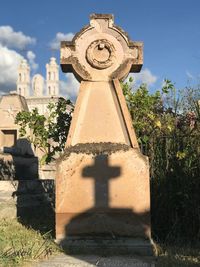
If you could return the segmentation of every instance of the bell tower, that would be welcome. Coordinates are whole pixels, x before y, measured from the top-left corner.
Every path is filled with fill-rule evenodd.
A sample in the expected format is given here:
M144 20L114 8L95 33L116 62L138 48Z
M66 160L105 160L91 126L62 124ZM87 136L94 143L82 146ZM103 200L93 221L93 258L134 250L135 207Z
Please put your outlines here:
M54 57L51 57L50 60L50 62L46 64L46 83L47 95L50 96L57 96L59 93L59 75L58 68L59 68Z
M24 59L23 59L20 64L18 68L17 88L17 93L22 96L26 97L29 96L30 80L30 68L26 60Z

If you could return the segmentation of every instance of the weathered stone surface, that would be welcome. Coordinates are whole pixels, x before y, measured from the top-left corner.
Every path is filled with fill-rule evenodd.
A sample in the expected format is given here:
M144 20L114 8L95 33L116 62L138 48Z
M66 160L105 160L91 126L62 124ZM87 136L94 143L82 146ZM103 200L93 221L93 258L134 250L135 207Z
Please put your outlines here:
M146 158L141 155L137 149L130 149L127 151L120 150L109 155L105 153L97 155L93 154L78 153L72 153L65 159L60 162L57 172L57 202L56 207L57 219L59 223L57 226L57 238L61 239L68 235L83 235L104 234L110 236L131 236L150 237L149 229L150 225L149 212L150 208L149 187L148 162Z
M144 255L148 256L153 255L153 245L147 240L151 240L150 231L150 213L149 176L148 159L140 154L139 149L133 149L126 145L119 144L103 143L101 144L81 144L74 147L70 147L58 164L57 176L56 221L56 234L57 240L68 253L87 253L112 254L125 254Z
M61 42L61 65L63 72L74 72L76 76L79 80L96 81L110 81L116 78L121 79L125 78L130 71L139 72L143 63L143 46L142 42L136 42L130 41L127 34L120 28L114 25L114 17L107 14L92 14L90 17L90 25L85 27L77 34L73 38L72 42L67 42L65 41Z
M102 142L123 143L133 147L138 147L138 145L130 116L126 104L119 81L115 80L112 82L83 82L81 83L79 95L76 104L72 122L67 140L67 146L73 146L79 143L94 143Z
M24 156L24 157L19 156L15 156L13 155L11 160L7 161L2 159L0 159L0 168L1 166L0 175L0 180L35 180L39 178L38 175L38 158L36 157L28 157ZM8 148L11 149L13 148Z
M13 158L9 155L10 156L3 156L8 159L10 160L5 160L0 158L0 180L11 181L18 179L22 179L26 180L26 179L30 180L37 179L39 175L39 179L47 180L51 179L55 180L56 170L56 166L53 162L53 164L44 165L39 167L38 164L38 159L35 157L30 158L26 158L18 157L18 159L17 160Z
M70 253L114 254L118 255L122 254L153 255L153 249L150 232L150 196L148 159L141 154L126 104L119 81L125 78L130 71L139 72L143 63L142 42L131 42L124 31L114 25L112 15L98 14L93 14L90 19L90 25L84 28L73 38L72 42L61 42L61 67L64 72L72 71L81 82L79 95L77 100L67 141L65 154L58 162L57 166L56 187L56 237L58 242Z
M51 205L53 209L55 196L54 185L54 180L41 180L25 181L21 181L0 181L0 218L15 218L19 216L23 216L27 215L28 217L27 211L34 216L33 208L35 208L35 215L41 211L44 213Z
M18 130L19 127L14 123L16 114L21 111L24 110L28 111L28 107L26 103L25 98L19 95L4 95L0 100L0 147L5 146L10 146L14 145L19 135ZM3 157L2 154L1 157Z
M54 258L31 265L33 267L92 267L96 266L103 267L155 267L155 263L152 263L150 259L145 258L145 259L136 258L132 256L122 256L102 257L94 255L80 255L75 257L73 256L63 255L59 255Z
M39 178L42 179L51 179L55 180L56 170L56 166L53 162L52 164L45 165L40 167L39 170Z

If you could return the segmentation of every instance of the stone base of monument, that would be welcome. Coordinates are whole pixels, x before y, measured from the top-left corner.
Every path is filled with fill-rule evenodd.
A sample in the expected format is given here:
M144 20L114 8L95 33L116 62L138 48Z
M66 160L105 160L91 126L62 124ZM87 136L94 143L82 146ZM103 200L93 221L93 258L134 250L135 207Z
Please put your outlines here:
M68 255L64 255L62 254L44 261L42 261L32 265L34 267L53 267L57 266L68 267L92 267L96 266L117 267L155 267L155 262L149 261L148 259L137 257L120 255L118 256L103 256L99 257L99 255Z
M137 238L119 238L97 237L83 237L78 236L74 237L70 237L66 239L60 240L55 240L62 248L67 254L71 255L75 254L76 255L80 254L87 255L100 255L104 256L123 255L131 255L137 257L145 257L146 260L152 261L153 256L155 251L154 252L154 247L153 243L148 240L144 240Z
M149 173L148 159L142 155L138 149L134 149L129 146L124 144L106 143L92 143L90 144L81 144L67 148L64 155L59 161L57 167L56 190L56 234L57 242L69 253L112 255L121 255L126 254L150 257L154 255L150 232L150 206Z

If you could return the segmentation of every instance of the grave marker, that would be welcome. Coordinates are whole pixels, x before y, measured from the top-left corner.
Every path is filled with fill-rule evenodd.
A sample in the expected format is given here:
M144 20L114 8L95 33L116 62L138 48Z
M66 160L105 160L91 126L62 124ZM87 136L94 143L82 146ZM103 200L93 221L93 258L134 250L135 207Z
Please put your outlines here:
M77 33L71 42L61 41L61 65L63 72L73 72L77 79L81 82L72 122L67 140L65 153L59 160L57 166L56 191L56 237L58 242L70 252L118 254L130 253L149 256L153 256L153 248L151 240L150 221L150 199L148 158L142 155L139 149L131 118L120 85L120 81L126 78L129 72L139 72L143 63L143 43L130 41L126 33L120 28L114 25L113 16L106 14L92 14L90 18L90 24Z

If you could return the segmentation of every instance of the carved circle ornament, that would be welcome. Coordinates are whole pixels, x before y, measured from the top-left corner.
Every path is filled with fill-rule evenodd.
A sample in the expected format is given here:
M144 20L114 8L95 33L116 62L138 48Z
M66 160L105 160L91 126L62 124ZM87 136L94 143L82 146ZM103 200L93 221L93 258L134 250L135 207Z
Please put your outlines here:
M91 43L88 47L86 51L86 58L89 64L93 67L99 69L104 69L110 67L114 62L115 53L115 49L112 43L105 39L99 39L101 40L96 40Z

